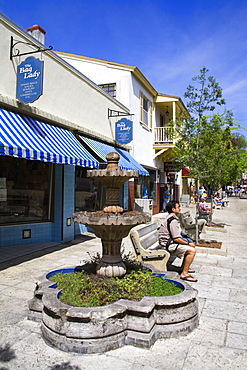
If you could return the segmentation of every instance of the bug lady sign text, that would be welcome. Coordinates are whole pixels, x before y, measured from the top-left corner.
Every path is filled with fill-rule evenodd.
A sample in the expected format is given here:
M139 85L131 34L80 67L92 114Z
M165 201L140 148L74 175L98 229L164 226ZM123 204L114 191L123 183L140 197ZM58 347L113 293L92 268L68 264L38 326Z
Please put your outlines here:
M33 57L29 57L17 67L17 81L16 98L25 103L33 102L39 98L43 93L43 76L44 62L37 59Z

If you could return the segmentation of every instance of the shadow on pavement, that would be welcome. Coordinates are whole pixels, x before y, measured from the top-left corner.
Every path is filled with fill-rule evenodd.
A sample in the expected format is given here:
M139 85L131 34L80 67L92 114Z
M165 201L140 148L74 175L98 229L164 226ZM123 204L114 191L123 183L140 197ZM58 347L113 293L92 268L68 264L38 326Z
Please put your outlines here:
M68 248L74 245L88 241L97 238L93 235L79 235L73 240L72 241L59 244L46 248L37 250L38 251L33 251L8 260L0 263L0 271L8 268L12 266L15 266L24 262L30 261L30 260L41 257L48 254ZM12 246L9 248L17 248L17 246ZM40 243L37 243L37 247L38 245ZM20 247L19 244L18 247Z

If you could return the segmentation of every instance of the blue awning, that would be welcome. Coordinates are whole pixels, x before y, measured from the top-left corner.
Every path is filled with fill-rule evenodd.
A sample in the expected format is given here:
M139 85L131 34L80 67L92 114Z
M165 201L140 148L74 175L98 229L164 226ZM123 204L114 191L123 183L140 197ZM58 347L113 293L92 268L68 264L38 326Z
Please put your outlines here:
M51 162L56 163L76 165L84 167L98 168L99 164L97 160L90 154L76 138L73 133L65 129L41 122L28 117L21 115L2 109L0 109L0 125L1 129L0 138L0 155L4 155L33 160L39 160L45 162Z
M138 170L139 175L149 176L149 172L143 167L126 151L104 143L79 135L79 138L94 151L94 153L104 161L106 162L106 155L110 152L116 152L120 154L119 166L121 169L132 170Z

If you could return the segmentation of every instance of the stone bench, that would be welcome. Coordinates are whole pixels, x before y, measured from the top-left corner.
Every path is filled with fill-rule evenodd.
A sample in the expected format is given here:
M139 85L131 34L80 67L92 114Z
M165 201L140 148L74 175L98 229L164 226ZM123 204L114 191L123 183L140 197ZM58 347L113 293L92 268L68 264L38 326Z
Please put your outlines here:
M180 198L180 204L185 206L188 207L189 207L190 201L190 195L188 194L182 194Z
M160 225L160 221L157 220L151 223L139 225L131 229L129 236L132 243L132 250L135 257L137 261L144 264L145 266L150 267L155 271L167 271L167 263L170 257L170 253L164 249L159 248L158 237Z
M183 232L188 233L194 241L196 238L196 225L195 221L192 217L189 211L185 211L187 212L181 213L178 215L180 223L180 226ZM206 220L202 219L198 219L197 223L198 225L198 234L199 236L202 231L204 226L205 226L206 222Z

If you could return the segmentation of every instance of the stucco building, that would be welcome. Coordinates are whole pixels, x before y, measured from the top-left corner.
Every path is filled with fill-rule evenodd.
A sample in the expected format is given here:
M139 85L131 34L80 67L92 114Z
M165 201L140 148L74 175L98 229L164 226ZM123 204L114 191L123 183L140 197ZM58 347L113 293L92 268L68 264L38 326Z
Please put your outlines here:
M74 210L93 210L104 201L104 191L98 188L99 184L86 178L86 169L105 166L105 152L113 150L120 152L120 168L138 169L139 175L148 177L149 173L127 152L132 148L115 140L115 124L108 112L121 112L127 115L131 112L128 108L107 93L74 67L44 45L45 30L38 26L33 26L26 32L1 13L0 18L0 31L1 43L0 48L1 68L0 91L0 121L1 129L0 152L0 246L37 243L59 242L72 240L77 233L85 231L74 224L71 218ZM121 192L121 204L127 209L129 200L129 187L126 183ZM92 201L91 195L97 190L97 202Z
M153 200L152 211L154 214L158 212L162 209L162 197L165 184L169 186L173 198L179 200L182 192L183 184L185 189L186 182L182 178L182 171L176 173L172 167L171 160L171 149L174 145L177 139L176 122L177 118L184 118L188 117L188 112L181 98L174 96L158 93L156 90L137 67L114 62L61 52L55 52L62 58L90 78L105 91L110 95L115 98L127 107L132 115L130 119L133 121L133 140L131 143L131 155L144 167L148 170L150 177L145 177L135 181L135 203L142 204L146 202L148 205L149 200L141 199L146 197Z

